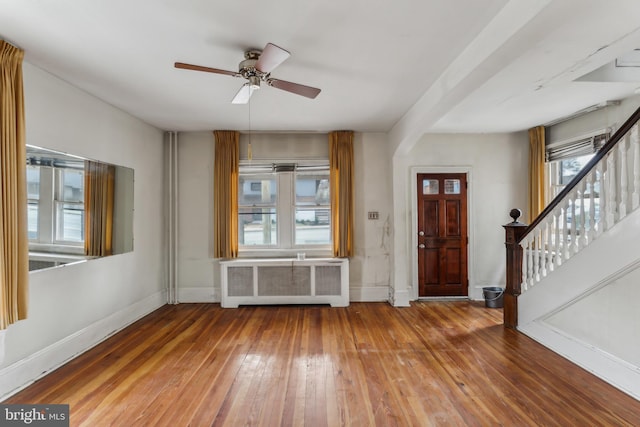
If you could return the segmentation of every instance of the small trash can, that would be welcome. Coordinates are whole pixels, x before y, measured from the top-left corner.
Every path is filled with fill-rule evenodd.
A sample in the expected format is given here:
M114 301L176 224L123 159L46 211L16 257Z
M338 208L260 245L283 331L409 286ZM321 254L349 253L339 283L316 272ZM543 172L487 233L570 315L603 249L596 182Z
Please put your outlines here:
M504 289L499 287L483 287L483 296L485 299L485 306L489 308L503 308L503 299Z

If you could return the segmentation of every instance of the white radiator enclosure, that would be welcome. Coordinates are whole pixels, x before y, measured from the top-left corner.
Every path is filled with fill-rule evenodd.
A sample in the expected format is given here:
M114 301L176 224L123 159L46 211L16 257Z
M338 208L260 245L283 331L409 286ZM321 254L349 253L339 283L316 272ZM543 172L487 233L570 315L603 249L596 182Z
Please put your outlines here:
M221 306L227 308L236 308L240 305L273 304L329 304L334 307L349 306L349 269L348 258L311 258L306 260L288 259L241 259L221 261Z

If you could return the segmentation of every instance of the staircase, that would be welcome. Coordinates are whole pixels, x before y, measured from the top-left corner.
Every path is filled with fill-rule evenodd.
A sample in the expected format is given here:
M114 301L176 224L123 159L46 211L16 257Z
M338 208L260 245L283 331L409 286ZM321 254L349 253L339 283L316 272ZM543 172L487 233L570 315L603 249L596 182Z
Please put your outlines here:
M505 326L513 327L640 400L640 208L640 108L621 127L576 177L528 227L516 221L505 226L507 236L507 283L505 291Z

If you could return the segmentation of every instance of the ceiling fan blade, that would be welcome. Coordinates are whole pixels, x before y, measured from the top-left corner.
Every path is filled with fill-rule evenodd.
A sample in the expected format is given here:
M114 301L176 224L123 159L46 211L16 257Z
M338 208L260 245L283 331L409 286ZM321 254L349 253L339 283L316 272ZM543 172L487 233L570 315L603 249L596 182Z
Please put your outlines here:
M232 100L232 104L247 104L252 94L257 88L249 83L245 83L240 89Z
M176 68L191 70L207 72L228 75L236 77L241 77L241 73L230 71L213 68L196 65L189 64L177 62L174 64Z
M321 89L316 88L295 83L277 79L271 78L266 81L270 86L286 91L313 99L321 92Z
M291 56L289 52L271 43L268 43L263 50L255 66L256 69L264 73L269 73L284 61Z

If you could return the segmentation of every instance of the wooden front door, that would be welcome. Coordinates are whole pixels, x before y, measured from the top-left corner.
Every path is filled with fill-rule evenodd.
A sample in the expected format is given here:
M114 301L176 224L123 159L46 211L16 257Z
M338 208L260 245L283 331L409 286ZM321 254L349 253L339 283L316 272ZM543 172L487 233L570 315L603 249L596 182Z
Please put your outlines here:
M467 253L467 190L466 173L447 173L445 174L418 174L417 197L418 215L418 284L420 297L447 296L468 296Z

